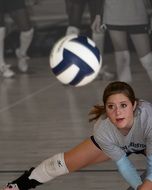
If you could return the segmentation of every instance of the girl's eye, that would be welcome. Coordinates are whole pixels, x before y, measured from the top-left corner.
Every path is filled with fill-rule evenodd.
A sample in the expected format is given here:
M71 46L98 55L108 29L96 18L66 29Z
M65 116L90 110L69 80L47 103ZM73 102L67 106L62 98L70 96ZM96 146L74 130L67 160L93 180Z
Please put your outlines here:
M126 108L127 106L127 104L121 104L122 109L123 108Z
M106 107L109 109L114 109L116 107L114 105L110 105L110 104Z

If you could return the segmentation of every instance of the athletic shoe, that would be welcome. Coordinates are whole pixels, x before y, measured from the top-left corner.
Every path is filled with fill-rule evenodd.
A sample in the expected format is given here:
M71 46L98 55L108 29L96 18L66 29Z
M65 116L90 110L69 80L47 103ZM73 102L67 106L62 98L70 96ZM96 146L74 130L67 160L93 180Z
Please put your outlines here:
M27 72L28 68L28 64L27 61L29 58L30 57L21 55L19 49L16 49L16 55L18 59L18 66L19 70L23 72Z
M2 64L0 66L0 73L3 77L8 78L10 78L14 76L16 74L10 69L10 65Z
M2 189L3 190L19 190L18 186L16 185L18 184L8 184L7 186Z

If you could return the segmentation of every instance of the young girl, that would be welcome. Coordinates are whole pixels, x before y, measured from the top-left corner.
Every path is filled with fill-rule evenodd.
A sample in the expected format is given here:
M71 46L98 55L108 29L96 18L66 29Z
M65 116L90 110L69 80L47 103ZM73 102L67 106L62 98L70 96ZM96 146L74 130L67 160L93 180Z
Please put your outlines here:
M93 135L72 149L66 152L57 154L41 162L36 168L32 168L28 171L27 171L20 177L7 185L3 190L27 190L49 181L57 177L80 169L86 166L97 163L101 163L110 159L114 161L120 173L124 178L134 189L143 190L152 190L152 139L152 104L146 101L137 99L132 88L126 83L117 81L109 84L105 89L103 96L103 105L98 105L93 108L90 113L91 115L90 121L96 120ZM128 157L132 153L145 155L147 159L147 174L143 182L142 181L135 167Z
M117 75L118 80L126 82L132 82L132 76L130 66L130 55L129 48L127 42L129 36L132 41L138 56L140 62L147 73L152 82L152 54L150 40L148 32L149 32L149 19L148 14L150 8L146 7L150 4L145 2L149 0L104 0L103 14L103 24L105 24L110 36L113 45L116 63L116 67ZM92 25L92 30L94 31L99 30L101 19L99 14L97 13L96 17ZM102 2L103 0L97 0Z
M24 0L12 0L14 1L6 0L0 0L0 72L2 76L8 78L14 76L14 73L9 67L6 63L4 57L4 43L6 31L5 24L5 14L8 13L15 22L15 23L20 31L20 35L19 37L20 43L19 47L16 51L16 55L18 59L18 66L20 71L25 72L28 70L27 57L27 51L31 43L33 36L33 29L30 22L28 13L27 12L25 2Z

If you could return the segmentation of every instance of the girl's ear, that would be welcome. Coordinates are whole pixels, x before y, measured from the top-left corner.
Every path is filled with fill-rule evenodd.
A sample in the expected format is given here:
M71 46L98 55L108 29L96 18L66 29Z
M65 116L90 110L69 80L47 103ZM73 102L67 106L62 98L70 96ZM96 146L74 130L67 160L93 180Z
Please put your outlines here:
M135 101L133 107L133 111L135 111L137 105L137 101Z

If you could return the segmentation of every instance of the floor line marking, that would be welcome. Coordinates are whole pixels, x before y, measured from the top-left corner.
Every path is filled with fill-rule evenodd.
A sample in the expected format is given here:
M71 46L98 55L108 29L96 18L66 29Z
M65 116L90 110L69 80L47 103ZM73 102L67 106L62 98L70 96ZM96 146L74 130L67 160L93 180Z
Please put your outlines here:
M1 109L0 108L0 113L4 112L5 111L10 109L11 108L12 108L17 105L23 102L28 99L29 99L34 96L48 89L53 87L57 82L54 82L54 83L43 88L39 90L34 92L35 93L30 93L32 94L28 95L25 97L7 106Z

